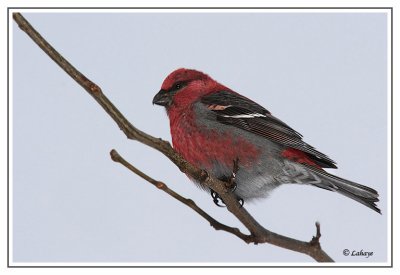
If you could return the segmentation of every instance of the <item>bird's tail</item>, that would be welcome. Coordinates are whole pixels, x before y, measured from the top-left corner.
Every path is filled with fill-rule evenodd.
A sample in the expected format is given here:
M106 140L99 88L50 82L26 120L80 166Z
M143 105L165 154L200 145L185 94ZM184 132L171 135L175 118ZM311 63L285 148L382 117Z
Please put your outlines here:
M379 200L379 195L377 191L369 187L353 182L344 179L330 174L325 171L324 170L312 167L308 167L314 172L321 178L320 182L311 183L315 186L332 191L337 192L354 200L368 207L381 214L381 210L377 206L376 204Z

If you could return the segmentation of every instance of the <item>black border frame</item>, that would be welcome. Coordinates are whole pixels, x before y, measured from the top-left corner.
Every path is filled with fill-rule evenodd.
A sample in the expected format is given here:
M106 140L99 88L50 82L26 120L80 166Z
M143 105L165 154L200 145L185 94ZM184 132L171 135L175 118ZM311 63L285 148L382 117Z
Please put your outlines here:
M184 268L274 268L278 267L283 268L393 268L393 7L303 7L223 7L218 7L7 7L7 268L175 268L179 267ZM391 38L390 43L390 48L391 58L390 63L391 69L390 92L391 105L390 103L391 121L390 143L391 145L391 173L390 177L391 183L391 217L391 250L390 265L371 266L367 265L356 265L352 266L338 265L301 265L287 266L281 265L249 266L245 265L241 266L233 266L227 265L215 266L211 265L207 266L198 266L194 265L190 266L168 265L162 266L147 266L139 265L125 266L111 265L107 266L85 265L66 266L60 265L56 266L34 265L18 266L14 265L10 265L10 261L9 218L9 200L10 196L9 191L9 150L9 98L10 88L9 84L10 80L9 70L10 60L9 52L10 44L10 14L14 9L21 10L32 10L36 9L51 10L65 9L68 10L91 10L95 9L102 10L124 9L135 10L158 10L162 9L169 10L248 10L277 10L275 9L290 10L296 9L305 10L355 10L368 10L372 9L381 10L389 10L390 18L390 34Z

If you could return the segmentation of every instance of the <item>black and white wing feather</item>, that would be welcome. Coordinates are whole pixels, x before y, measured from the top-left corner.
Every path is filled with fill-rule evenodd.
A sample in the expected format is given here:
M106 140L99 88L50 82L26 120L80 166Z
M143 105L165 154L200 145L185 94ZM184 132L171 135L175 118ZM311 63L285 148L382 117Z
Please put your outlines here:
M203 97L200 101L206 105L208 109L214 112L217 116L217 120L221 123L237 127L268 139L282 145L299 150L305 153L320 166L324 168L337 168L334 161L324 154L320 152L302 140L302 135L274 116L267 110L258 104L245 97L230 91L223 91Z

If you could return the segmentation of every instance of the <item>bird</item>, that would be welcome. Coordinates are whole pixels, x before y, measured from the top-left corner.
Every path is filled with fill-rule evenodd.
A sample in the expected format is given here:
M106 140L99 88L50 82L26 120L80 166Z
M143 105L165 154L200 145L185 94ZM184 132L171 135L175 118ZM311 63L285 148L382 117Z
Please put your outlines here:
M303 136L256 102L238 93L218 82L205 73L193 69L179 68L169 74L163 82L159 91L154 97L152 103L165 107L169 120L173 148L187 161L198 168L205 170L217 178L226 182L233 182L232 191L241 203L268 197L272 190L284 184L296 184L312 186L339 193L356 201L381 214L377 204L379 197L378 192L372 188L339 177L326 172L326 168L337 168L336 163L326 155L320 152L303 140ZM195 182L200 187L211 192L215 203L218 195L200 182Z

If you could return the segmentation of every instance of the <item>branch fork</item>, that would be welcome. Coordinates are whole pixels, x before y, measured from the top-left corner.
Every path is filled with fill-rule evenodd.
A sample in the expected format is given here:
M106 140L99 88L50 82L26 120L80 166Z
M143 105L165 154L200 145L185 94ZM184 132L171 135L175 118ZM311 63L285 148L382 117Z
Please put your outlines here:
M135 140L153 148L159 151L172 161L179 169L218 193L230 212L249 230L250 234L244 234L237 228L231 227L221 223L213 218L200 208L192 200L183 197L168 187L165 183L156 180L147 175L132 165L120 156L116 150L112 150L110 153L112 160L121 164L159 189L163 191L192 209L209 222L211 226L218 230L223 230L236 236L247 243L267 243L297 252L306 254L319 262L334 262L322 249L319 240L321 236L319 223L316 222L317 232L310 242L299 241L273 232L266 229L257 222L240 204L235 196L226 185L228 183L215 178L206 171L196 168L185 160L171 147L170 143L142 132L131 124L103 93L100 87L91 81L73 66L46 41L30 24L20 13L13 13L13 18L20 28L57 64L90 94L110 116L129 139ZM235 174L235 165L239 168L237 162L234 166L233 174Z

